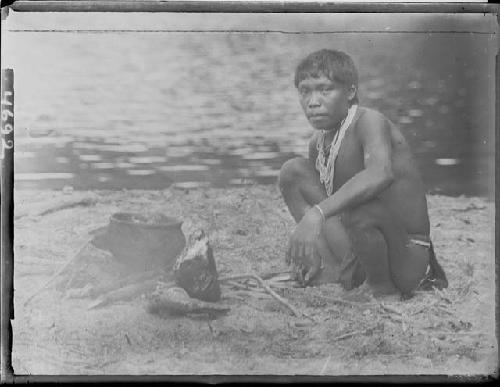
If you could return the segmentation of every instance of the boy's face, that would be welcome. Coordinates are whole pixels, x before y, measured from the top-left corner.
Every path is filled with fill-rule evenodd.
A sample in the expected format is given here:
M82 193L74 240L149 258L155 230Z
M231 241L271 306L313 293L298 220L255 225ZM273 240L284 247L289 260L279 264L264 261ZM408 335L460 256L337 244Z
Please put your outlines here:
M312 126L316 129L329 130L336 129L341 121L346 115L350 105L350 101L354 98L356 91L355 86L348 88L338 82L332 81L323 75L316 78L309 77L303 80L298 84L298 89L300 102L305 114Z

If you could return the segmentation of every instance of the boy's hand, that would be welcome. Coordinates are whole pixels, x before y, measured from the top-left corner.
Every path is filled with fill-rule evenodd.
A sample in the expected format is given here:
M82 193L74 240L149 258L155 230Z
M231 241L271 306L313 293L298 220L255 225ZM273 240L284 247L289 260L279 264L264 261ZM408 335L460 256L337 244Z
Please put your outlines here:
M321 215L316 209L311 209L306 213L302 219L297 225L290 238L287 249L286 258L288 264L292 263L295 268L299 268L298 273L298 280L304 285L308 284L320 270L321 260L316 251L316 242L322 230L323 220Z

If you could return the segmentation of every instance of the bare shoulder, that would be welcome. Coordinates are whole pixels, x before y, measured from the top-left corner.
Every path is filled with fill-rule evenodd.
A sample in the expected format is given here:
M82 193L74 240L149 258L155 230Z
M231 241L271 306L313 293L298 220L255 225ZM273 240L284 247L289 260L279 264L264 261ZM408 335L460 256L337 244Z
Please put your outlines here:
M362 142L362 143L376 141L388 141L391 137L391 121L383 114L376 110L363 107L355 126L355 130L358 140Z
M356 124L356 126L362 133L368 131L368 130L373 133L373 131L386 131L390 129L390 121L385 115L378 111L370 108L363 107L362 113L360 115Z

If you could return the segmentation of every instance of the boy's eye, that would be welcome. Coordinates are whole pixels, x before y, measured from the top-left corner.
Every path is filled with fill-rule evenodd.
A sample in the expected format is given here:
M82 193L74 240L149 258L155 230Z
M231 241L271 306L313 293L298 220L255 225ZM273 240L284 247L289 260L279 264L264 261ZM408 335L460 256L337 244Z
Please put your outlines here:
M322 86L311 88L306 87L302 87L298 89L299 94L303 97L306 97L310 95L314 92L317 92L323 95L326 95L332 92L335 88L334 86L330 85L326 86Z

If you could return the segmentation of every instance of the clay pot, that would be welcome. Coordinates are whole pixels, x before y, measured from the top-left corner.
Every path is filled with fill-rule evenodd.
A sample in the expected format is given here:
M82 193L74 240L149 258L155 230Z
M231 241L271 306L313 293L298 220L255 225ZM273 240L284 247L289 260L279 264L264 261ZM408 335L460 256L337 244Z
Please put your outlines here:
M95 237L93 243L96 247L110 251L115 258L137 269L150 270L154 268L171 269L177 257L182 251L187 243L181 228L182 221L162 214L146 215L131 213L120 212L111 215L109 226L99 235Z

